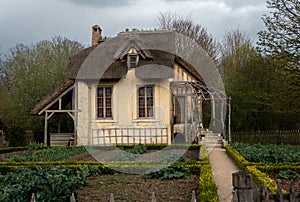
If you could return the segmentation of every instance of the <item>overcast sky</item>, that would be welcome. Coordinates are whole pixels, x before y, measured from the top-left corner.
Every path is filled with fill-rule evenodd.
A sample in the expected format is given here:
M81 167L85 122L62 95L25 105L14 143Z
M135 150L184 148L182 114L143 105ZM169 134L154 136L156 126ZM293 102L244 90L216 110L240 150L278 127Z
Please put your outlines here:
M185 16L190 16L194 22L203 25L216 39L221 40L224 33L231 29L240 28L246 31L251 38L255 41L257 40L257 32L265 28L261 19L262 15L268 13L266 6L265 0L253 0L249 1L243 0L0 0L0 53L5 53L11 48L15 47L17 43L22 43L28 45L43 40L48 40L55 36L62 36L70 39L79 41L87 47L91 45L91 27L95 24L99 24L103 31L103 35L112 37L126 28L137 28L141 29L154 28L158 26L158 19L159 13L170 12L175 12Z

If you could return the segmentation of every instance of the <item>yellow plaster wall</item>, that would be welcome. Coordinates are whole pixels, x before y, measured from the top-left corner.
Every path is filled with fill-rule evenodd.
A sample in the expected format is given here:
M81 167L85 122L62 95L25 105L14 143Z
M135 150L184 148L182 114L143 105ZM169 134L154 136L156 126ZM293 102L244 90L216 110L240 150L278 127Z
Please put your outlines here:
M84 145L88 144L89 140L89 128L90 122L89 109L89 91L88 86L85 82L79 81L78 81L76 85L77 91L77 104L78 108L77 121L77 140L78 144L82 144Z

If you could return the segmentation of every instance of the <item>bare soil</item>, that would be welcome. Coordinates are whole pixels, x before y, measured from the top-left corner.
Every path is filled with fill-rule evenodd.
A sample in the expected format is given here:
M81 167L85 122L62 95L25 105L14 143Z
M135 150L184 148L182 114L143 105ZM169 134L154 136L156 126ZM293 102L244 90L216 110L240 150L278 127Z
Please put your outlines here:
M300 179L287 179L281 178L275 175L270 175L270 176L276 183L281 185L282 189L283 189L289 192L292 184L294 184L295 192L300 192Z
M78 202L97 201L109 201L111 193L113 193L115 201L126 201L130 202L137 201L151 201L152 194L155 193L156 201L169 201L176 202L191 201L193 191L198 192L199 175L191 175L187 178L181 179L164 180L156 179L144 179L142 175L135 175L120 173L116 173L113 175L103 175L90 178L90 184L81 190L78 190ZM69 158L69 160L74 160L95 161L95 159L90 153L86 153ZM184 158L197 161L199 156L199 151L186 151L183 155ZM151 160L151 155L157 154L156 149L147 151L146 158ZM111 159L108 157L109 153L106 153L106 158ZM110 155L114 155L111 152ZM147 157L149 154L150 158Z
M142 175L133 175L117 173L113 175L102 175L95 178L90 178L90 184L82 189L78 191L78 202L96 202L109 201L111 193L113 193L115 201L126 201L130 202L137 201L141 202L146 201L151 201L152 194L155 193L155 197L157 201L167 201L178 202L180 201L185 202L191 201L193 191L197 191L199 179L199 175L191 175L186 179L160 180L161 179L143 179Z

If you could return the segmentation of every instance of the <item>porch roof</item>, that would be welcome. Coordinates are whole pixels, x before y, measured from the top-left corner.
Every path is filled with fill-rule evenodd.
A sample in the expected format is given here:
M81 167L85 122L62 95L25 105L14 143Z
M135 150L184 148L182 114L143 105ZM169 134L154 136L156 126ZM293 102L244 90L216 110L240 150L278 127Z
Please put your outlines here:
M44 108L57 98L74 84L74 80L69 79L64 82L49 94L40 101L34 108L31 112L31 114L36 115L40 113Z

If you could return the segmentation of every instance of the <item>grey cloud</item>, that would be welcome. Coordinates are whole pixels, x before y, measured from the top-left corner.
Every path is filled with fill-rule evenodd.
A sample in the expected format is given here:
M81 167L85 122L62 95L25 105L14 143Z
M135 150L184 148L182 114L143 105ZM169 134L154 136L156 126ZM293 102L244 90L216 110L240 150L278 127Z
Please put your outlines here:
M254 6L261 5L265 5L265 0L253 0L249 1L239 0L225 0L224 2L229 6L232 8L239 8L251 5Z
M255 6L256 5L260 5L265 4L265 0L253 0L249 1L241 0L162 0L169 3L174 2L223 2L228 6L234 9L235 9L251 5Z
M71 3L76 4L83 6L95 7L99 8L100 7L106 8L104 7L120 7L129 5L133 0L65 0Z

